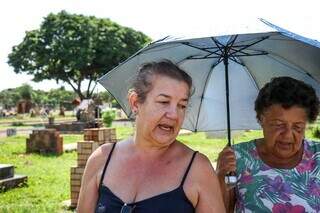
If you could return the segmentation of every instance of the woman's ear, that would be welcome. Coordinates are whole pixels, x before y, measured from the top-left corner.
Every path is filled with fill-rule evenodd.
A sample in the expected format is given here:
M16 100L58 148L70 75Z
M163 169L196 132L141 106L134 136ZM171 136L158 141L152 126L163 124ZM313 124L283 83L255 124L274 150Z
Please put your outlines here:
M128 101L130 105L131 110L135 116L137 114L138 110L139 101L138 100L138 95L133 89L128 95Z
M262 128L263 128L265 121L265 117L262 115L260 115L258 119L258 122Z

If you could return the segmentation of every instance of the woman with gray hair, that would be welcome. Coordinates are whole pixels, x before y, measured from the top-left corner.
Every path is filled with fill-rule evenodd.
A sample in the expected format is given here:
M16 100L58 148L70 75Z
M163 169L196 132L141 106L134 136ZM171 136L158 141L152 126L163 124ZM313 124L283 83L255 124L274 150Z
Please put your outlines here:
M84 172L78 205L78 212L106 212L117 213L121 212L148 213L166 212L167 213L210 212L224 213L224 208L218 180L209 160L204 155L194 151L176 139L183 122L191 93L192 83L190 76L170 61L163 61L143 64L128 95L128 100L132 110L135 115L136 129L133 137L111 145L104 145L99 148L90 156Z

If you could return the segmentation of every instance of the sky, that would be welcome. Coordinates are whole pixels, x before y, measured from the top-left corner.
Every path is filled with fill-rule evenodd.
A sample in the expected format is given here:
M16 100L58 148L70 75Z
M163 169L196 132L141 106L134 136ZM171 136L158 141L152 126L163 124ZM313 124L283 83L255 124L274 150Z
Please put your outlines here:
M320 20L319 1L313 0L305 0L301 1L295 0L266 0L262 1L254 0L199 0L195 1L183 0L134 0L58 0L54 1L50 0L29 0L27 1L19 0L2 1L0 8L0 25L1 29L0 38L0 91L9 88L14 88L20 86L24 83L28 83L35 89L49 90L53 88L57 88L64 85L68 89L72 89L62 82L58 84L54 81L43 81L39 83L31 82L32 76L21 74L15 74L12 67L7 64L8 59L7 57L14 45L18 45L24 37L26 31L38 29L44 17L51 13L57 13L63 10L72 13L95 16L99 18L109 18L121 25L129 27L142 32L155 40L159 39L168 35L177 36L192 36L193 34L214 35L219 35L228 34L235 32L253 30L259 28L259 23L258 18L262 18L276 25L301 35L320 41ZM104 90L101 86L97 90Z

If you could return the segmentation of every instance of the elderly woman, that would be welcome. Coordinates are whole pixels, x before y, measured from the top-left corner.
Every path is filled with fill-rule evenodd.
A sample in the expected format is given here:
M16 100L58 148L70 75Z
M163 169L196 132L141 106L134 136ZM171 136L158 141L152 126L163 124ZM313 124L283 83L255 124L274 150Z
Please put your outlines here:
M78 212L99 212L117 213L121 212L148 213L164 212L168 213L209 212L225 212L218 179L208 159L202 154L198 153L176 140L178 134L184 119L192 86L192 81L189 75L168 60L156 63L148 63L142 66L128 95L128 100L136 119L136 129L133 137L111 145L104 145L97 149L90 157L85 169L78 205Z
M263 138L253 140L248 142L235 145L231 148L226 148L220 153L217 164L217 171L225 202L228 212L273 212L320 212L320 143L316 143L312 141L305 139L305 131L307 123L316 121L319 111L319 101L313 88L302 82L289 77L279 77L273 79L261 89L255 103L255 109L257 114L257 118L263 130ZM228 187L224 182L225 175L235 170L237 177L237 183L235 188Z

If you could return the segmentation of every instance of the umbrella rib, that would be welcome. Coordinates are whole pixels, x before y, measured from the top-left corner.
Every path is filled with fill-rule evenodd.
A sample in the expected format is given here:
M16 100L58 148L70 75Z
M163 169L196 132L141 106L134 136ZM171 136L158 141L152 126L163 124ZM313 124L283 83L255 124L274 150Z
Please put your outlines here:
M193 60L200 59L206 59L215 58L219 58L223 57L223 55L215 56L210 56L210 53L209 55L203 56L188 56L187 59L195 59ZM245 57L254 56L265 55L269 54L266 52L261 52L262 53L249 54L235 55L231 54L227 56L229 57Z
M200 114L202 104L204 96L204 91L205 91L208 84L209 79L212 73L215 66L216 66L222 61L221 58L212 66L211 66L210 70L206 78L205 84L202 91L201 96L200 104L199 106L197 118L196 124L194 130L195 128L195 132L197 132L197 130Z
M221 56L218 61L214 64L211 66L211 70L212 69L217 66L221 61L222 63L223 58Z
M230 56L229 58L232 62L233 61L238 64L243 66L245 65L241 63L241 60L240 62L238 61L237 60L234 56Z
M211 39L219 49L221 53L227 54L229 56L239 57L242 56L249 56L262 55L267 54L266 52L257 50L254 50L258 52L258 53L251 54L249 53L244 52L243 50L247 49L252 46L265 40L269 38L269 36L265 36L256 41L251 43L252 44L244 45L236 46L241 48L240 49L236 49L235 46L233 46L237 39L238 35L235 35L226 46L225 46L218 41L218 40L213 37L211 37ZM223 49L227 49L228 53L224 52L226 51L222 49L222 47L226 47ZM236 53L240 53L244 55L236 55ZM232 49L232 53L231 51Z
M217 58L221 58L222 56L221 55L217 56L210 56L206 55L208 56L189 56L188 59L204 59Z
M268 55L268 53L263 51L259 52L261 53L256 53L250 54L246 53L238 54L230 54L231 56L238 57L242 57L257 56L264 55Z
M232 39L230 43L226 43L228 44L226 45L228 48L228 50L231 49L235 42L238 36L239 35L235 35L233 39Z
M217 50L213 52L207 49L211 49L216 47L207 48L203 48L192 45L191 44L186 42L184 42L180 43L190 47L200 50L210 53L205 56L198 56L200 58L196 58L197 56L189 56L188 59L200 59L215 58L220 58L221 56L221 54L217 53L219 50ZM217 56L210 57L210 55L215 55Z
M239 61L243 64L244 68L245 71L246 69L246 71L251 78L252 81L257 90L258 92L259 90L259 86L258 86L256 78L254 76L250 70L249 67L246 66L244 62L241 58L238 58Z
M210 53L211 54L206 55L208 56L213 55L221 56L221 52L220 54L217 52L221 51L219 49L215 51ZM211 48L207 48L210 49L215 48L217 47L213 47Z
M247 45L241 46L243 47L237 50L232 54L234 54L238 52L242 52L242 50L247 49L252 46L265 40L270 37L268 36L264 36L266 37L263 37L257 41Z
M200 50L207 52L211 54L214 53L210 51L205 48L198 47L190 44L191 43L185 42L180 43L190 47Z
M270 39L271 41L270 37L277 35L279 35L279 32L269 32L271 33L268 33L272 35L260 36L259 38L259 36L245 40L239 41L238 40L236 44L238 44L233 46L234 47L240 47L245 46L240 44L244 43L246 44L250 42L255 42L258 40L256 39L267 37L266 39ZM264 32L263 34L265 34Z
M253 53L247 53L242 50L238 50L233 47L231 47L231 50L235 51L229 54L232 55L236 55L238 53L244 54L239 56L241 56L245 55L250 56L260 55L267 54L267 52L265 51L259 50L247 49L247 51L250 50L255 52Z
M225 46L222 44L217 40L213 37L211 37L211 39L215 44L222 54L224 52L222 48L223 47Z

